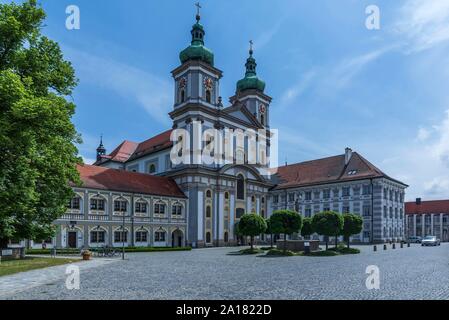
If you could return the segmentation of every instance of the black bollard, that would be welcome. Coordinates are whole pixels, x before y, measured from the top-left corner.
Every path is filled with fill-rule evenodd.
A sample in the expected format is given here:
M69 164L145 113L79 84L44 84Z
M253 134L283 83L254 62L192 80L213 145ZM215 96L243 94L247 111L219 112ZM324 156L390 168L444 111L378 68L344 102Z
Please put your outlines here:
M376 252L377 251L377 247L375 244L373 247L373 251Z
M392 244L392 249L395 249L395 243Z
M410 242L408 242L407 245L407 247L410 247Z
M385 250L387 250L387 245L385 243L383 246L384 251Z
M400 243L400 248L403 248L403 242Z

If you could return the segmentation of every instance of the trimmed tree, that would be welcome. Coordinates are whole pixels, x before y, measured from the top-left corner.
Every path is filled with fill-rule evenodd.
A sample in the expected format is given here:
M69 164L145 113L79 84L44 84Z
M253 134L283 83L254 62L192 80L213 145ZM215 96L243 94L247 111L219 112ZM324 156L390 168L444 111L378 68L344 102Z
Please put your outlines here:
M308 217L307 217L303 219L303 222L301 230L301 235L304 237L308 237L314 233L315 232L313 227L312 218Z
M343 219L342 215L336 212L332 211L328 211L315 214L312 219L312 224L314 229L318 234L326 236L335 236L335 246L337 249L338 243L338 237L341 233L343 226ZM326 237L326 251L328 248L328 240Z
M256 214L252 213L250 214L244 214L240 219L238 226L239 231L242 235L250 237L250 242L251 250L253 250L254 237L261 234L265 232L267 228L267 225L264 218Z
M346 242L349 249L350 245L350 236L355 234L359 234L362 230L363 226L363 220L359 215L348 213L347 213L343 215L343 217L344 223L341 234Z
M77 82L71 63L65 60L58 44L43 35L40 31L44 25L45 13L35 0L30 0L19 3L0 3L0 199L0 247L6 246L11 239L44 239L55 234L51 223L66 212L66 205L73 195L69 182L79 183L79 176L75 165L82 162L76 146L81 140L71 120L76 107L69 99Z
M276 234L284 234L284 242L283 251L285 255L286 249L286 239L287 235L290 235L301 230L302 224L302 218L297 212L289 210L276 210L270 217L270 221L272 232Z
M266 220L265 218L266 225L267 223L267 228L265 232L268 235L270 235L270 245L272 249L273 247L273 232L271 227L271 223L269 218L267 218Z

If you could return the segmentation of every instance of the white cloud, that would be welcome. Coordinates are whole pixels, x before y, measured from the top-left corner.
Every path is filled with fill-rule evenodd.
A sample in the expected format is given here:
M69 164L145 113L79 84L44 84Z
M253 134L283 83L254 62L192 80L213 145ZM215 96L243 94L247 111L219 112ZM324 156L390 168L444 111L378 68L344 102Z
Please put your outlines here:
M426 140L430 137L431 133L432 132L428 129L422 127L418 129L417 140L421 142L422 142Z
M441 0L409 0L400 8L400 17L396 23L394 28L397 34L405 37L404 49L405 53L410 53L422 51L433 47L449 40L449 1Z
M402 180L410 186L407 191L407 199L410 200L419 197L426 199L445 199L449 198L449 110L447 110L443 119L440 123L430 128L419 128L417 134L418 138L421 134L426 139L410 139L410 141L403 141L400 147L396 146L388 146L394 150L391 151L392 157L383 162L382 169L387 172L391 172L395 178ZM422 132L432 132L432 135L428 134Z
M76 66L77 74L82 82L107 88L113 91L126 99L133 100L139 104L153 119L164 125L169 125L169 120L167 114L170 110L172 103L172 87L170 83L155 76L150 73L118 61L107 58L100 57L71 48L66 48L64 50ZM123 108L127 108L124 104Z

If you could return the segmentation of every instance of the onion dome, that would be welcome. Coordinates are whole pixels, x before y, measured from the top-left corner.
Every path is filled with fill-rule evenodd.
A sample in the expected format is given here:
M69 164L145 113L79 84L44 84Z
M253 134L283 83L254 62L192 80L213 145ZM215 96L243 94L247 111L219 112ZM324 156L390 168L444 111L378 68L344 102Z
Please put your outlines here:
M263 92L265 88L265 82L261 80L257 77L256 70L257 65L255 60L253 56L252 41L250 41L250 45L249 56L247 60L245 65L246 69L245 77L237 82L237 93L245 90L252 89L258 90Z

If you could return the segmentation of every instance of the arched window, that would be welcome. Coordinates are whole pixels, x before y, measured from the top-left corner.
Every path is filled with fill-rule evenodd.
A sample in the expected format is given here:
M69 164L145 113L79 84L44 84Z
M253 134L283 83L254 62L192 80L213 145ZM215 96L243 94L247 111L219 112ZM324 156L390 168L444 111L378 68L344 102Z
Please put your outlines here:
M211 198L211 191L209 190L206 191L206 196L207 198Z
M206 102L211 103L211 92L210 90L206 90Z
M243 208L237 208L236 211L236 219L240 219L242 215L243 216L245 212L245 210Z
M165 214L165 208L166 206L164 202L159 202L154 204L154 214L163 215Z
M229 199L229 193L227 192L226 191L224 195L225 199Z
M186 91L182 90L181 89L180 100L181 103L185 101L185 92Z
M212 233L208 232L206 234L206 243L210 243L211 241L211 234Z
M68 209L76 210L80 210L80 200L81 200L79 196L76 196L70 200L67 206Z
M265 125L265 120L263 119L265 119L263 114L261 114L260 119L260 121L262 125Z
M206 218L210 218L211 216L211 206L207 206L206 209Z
M158 229L154 234L154 241L157 242L165 242L166 240L166 232L162 229Z
M265 197L262 197L261 200L262 203L265 203Z
M245 181L243 176L242 175L238 175L237 180L237 199L242 200L246 199L245 198Z
M135 203L135 213L140 214L146 214L147 212L147 202L142 200L140 200Z

